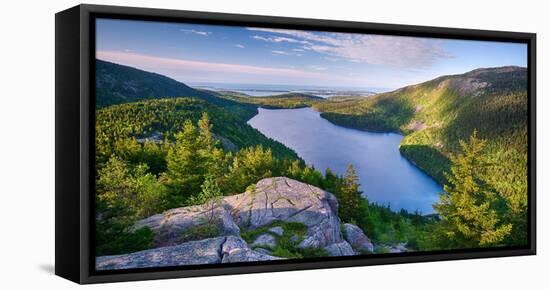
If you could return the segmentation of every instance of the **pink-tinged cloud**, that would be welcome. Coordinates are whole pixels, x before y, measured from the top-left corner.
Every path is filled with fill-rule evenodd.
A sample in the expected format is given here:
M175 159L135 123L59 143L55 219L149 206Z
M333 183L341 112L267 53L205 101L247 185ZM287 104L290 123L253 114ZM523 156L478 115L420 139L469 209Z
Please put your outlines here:
M202 72L204 76L212 75L213 78L223 75L234 77L239 75L243 78L250 77L259 77L263 76L271 78L284 80L288 79L301 80L324 80L331 76L321 73L294 69L278 68L236 64L197 61L171 58L159 57L129 52L113 51L96 51L96 58L145 70L161 73L181 81L213 81L213 79L185 79L188 74L191 77Z
M275 42L271 39L282 38L291 39L298 43L304 43L302 49L327 55L330 57L338 57L346 59L353 62L374 64L400 68L426 68L436 63L438 59L452 57L442 46L443 40L398 36L370 35L366 34L346 33L337 33L319 32L315 33L307 31L279 29L247 27L248 30L278 34L291 37L273 36L268 37L262 36L254 36L254 39Z

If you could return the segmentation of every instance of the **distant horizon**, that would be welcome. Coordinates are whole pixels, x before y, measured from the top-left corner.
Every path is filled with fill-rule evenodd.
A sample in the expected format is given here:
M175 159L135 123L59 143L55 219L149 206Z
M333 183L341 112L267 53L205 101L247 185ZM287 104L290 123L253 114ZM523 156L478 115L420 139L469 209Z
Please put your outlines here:
M358 91L371 92L379 92L373 90L378 90L389 91L401 88L399 87L392 88L384 87L367 87L353 86L325 85L303 84L293 84L271 83L252 83L230 82L197 81L192 81L180 80L164 74L159 72L153 71L149 69L145 69L137 67L127 64L115 62L115 61L98 58L96 56L96 60L98 60L113 63L118 65L127 66L136 69L142 70L146 72L159 74L189 86L199 86L203 85L205 86L214 84L225 85L239 85L262 86L278 86L310 88L316 88L323 89L321 88L332 89L353 89Z
M220 85L237 86L241 85L245 88L252 88L256 89L254 86L262 86L275 88L284 89L298 88L309 89L321 89L340 90L344 90L346 89L355 91L370 92L374 92L374 90L386 90L399 89L397 88L368 87L350 86L324 85L306 85L292 84L270 83L248 83L216 82L197 81L193 82L183 82L190 86L205 86ZM263 88L256 88L259 89Z
M293 84L271 83L250 83L228 82L195 81L189 82L179 81L190 86L198 86L221 85L232 85L255 86L263 86L286 87L311 88L322 89L348 89L357 91L372 92L385 92L399 89L405 86L395 87L372 87L350 86L328 85L325 84L321 85L307 85ZM455 75L459 75L471 72L480 69L491 69L507 67L516 67L526 69L528 68L526 67L514 65L503 65L505 66L487 67L481 67L466 71L454 74L448 74L440 75L434 78L423 80L417 83L413 83L405 85L406 86L416 85L425 82L430 81L438 77L441 77Z
M290 87L316 89L346 89L356 91L381 93L388 92L408 86L415 85L432 80L438 77L463 74L480 69L490 69L506 67L516 67L526 69L528 68L524 66L514 65L508 65L489 67L479 67L466 71L453 74L445 74L439 75L433 78L422 80L416 83L407 84L403 86L395 87L372 87L350 86L333 85L295 84L269 83L252 83L230 82L197 81L180 80L165 74L147 69L136 67L128 64L120 63L110 60L98 58L96 57L97 60L114 63L114 64L126 66L152 73L156 73L168 77L191 87L219 85L228 85L259 86Z

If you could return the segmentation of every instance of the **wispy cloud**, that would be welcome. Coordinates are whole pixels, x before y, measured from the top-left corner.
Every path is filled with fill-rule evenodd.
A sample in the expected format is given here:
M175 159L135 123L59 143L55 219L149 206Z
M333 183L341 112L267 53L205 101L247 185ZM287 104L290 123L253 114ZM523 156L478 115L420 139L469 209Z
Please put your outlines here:
M338 58L326 56L324 57L323 58L323 59L333 62L335 62L339 60Z
M312 44L307 41L299 40L293 38L283 37L265 37L257 35L255 35L251 38L258 40L266 41L267 42L279 43L286 42L291 43L308 44Z
M189 33L204 36L208 36L212 33L207 31L202 31L191 29L180 29L179 31L187 33Z
M328 68L323 66L314 65L310 65L309 68L314 69L312 70L323 71L328 70Z
M258 75L273 77L304 79L326 79L330 76L321 73L297 69L291 69L248 65L208 62L170 58L152 56L134 53L130 53L118 51L97 51L96 58L134 67L141 69L163 73L182 81L188 81L185 79L181 79L180 75L195 75L202 72L224 74L235 74Z
M275 54L291 56L302 56L302 54L293 52L289 52L280 50L272 50L271 53Z
M271 52L274 54L288 55L288 53L283 51L277 50L272 50Z
M245 48L245 46L241 44L235 44L234 46L238 48L242 48L241 49Z
M418 38L414 37L390 36L344 33L314 32L292 30L248 27L247 30L265 32L282 35L277 37L271 36L267 37L258 35L256 39L274 42L270 40L279 37L292 39L297 43L303 44L300 49L312 51L332 57L337 57L346 59L353 62L374 64L375 65L385 65L404 68L422 68L427 67L435 63L438 59L451 57L451 55L444 50L439 40Z

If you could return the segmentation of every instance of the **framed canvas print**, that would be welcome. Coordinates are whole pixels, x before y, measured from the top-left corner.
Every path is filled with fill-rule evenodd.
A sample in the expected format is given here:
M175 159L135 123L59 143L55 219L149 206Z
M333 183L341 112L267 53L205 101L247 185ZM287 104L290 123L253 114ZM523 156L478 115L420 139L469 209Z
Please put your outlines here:
M382 24L105 6L82 5L56 13L56 274L79 283L89 283L416 262L535 254L535 34Z

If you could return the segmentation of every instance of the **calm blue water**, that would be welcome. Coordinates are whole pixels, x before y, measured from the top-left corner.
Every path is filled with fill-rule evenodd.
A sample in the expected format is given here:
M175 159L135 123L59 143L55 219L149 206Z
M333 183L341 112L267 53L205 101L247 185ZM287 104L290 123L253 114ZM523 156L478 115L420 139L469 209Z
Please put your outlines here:
M394 211L403 208L412 211L418 210L425 214L433 212L432 204L438 199L438 192L442 191L442 187L422 171L413 165L400 154L398 147L403 136L393 133L374 133L345 128L335 125L320 117L319 113L310 108L272 110L259 108L259 114L247 122L265 135L280 142L293 149L308 163L323 172L328 168L339 174L344 174L348 165L353 164L360 179L361 189L369 200L382 204L389 204Z

